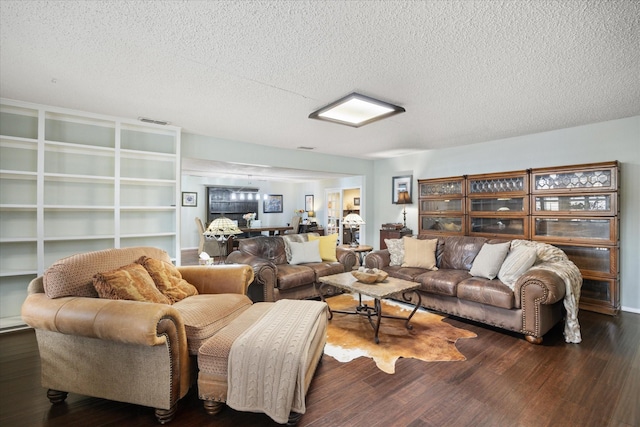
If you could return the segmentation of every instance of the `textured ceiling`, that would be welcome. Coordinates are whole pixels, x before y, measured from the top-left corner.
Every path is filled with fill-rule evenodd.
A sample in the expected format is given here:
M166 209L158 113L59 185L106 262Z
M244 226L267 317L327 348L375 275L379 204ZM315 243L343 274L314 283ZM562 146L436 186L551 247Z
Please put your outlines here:
M316 152L368 158L392 157L422 150L455 146L621 118L640 114L640 1L348 1L8 1L0 1L0 96L9 98L125 117L147 117L168 121L187 132L284 148L315 147ZM403 106L408 112L358 129L307 119L309 113L355 90Z

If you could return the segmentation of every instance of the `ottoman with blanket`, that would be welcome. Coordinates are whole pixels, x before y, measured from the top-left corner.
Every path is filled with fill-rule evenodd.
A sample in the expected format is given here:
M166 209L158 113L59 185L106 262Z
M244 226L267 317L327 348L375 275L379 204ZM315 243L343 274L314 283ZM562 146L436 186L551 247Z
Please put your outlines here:
M265 413L280 424L295 425L305 411L305 396L322 355L326 340L327 308L325 303L317 301L280 300L276 302L256 302L220 331L203 343L198 352L198 392L208 414L217 414L225 403L236 410Z

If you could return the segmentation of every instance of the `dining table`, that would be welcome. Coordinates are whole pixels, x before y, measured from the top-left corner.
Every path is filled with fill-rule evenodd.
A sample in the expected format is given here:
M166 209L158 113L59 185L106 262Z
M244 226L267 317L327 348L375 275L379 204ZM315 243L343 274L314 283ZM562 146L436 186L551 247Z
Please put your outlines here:
M239 227L241 231L249 237L253 237L262 234L262 232L267 232L271 236L278 234L283 233L288 230L292 230L293 228L292 226L288 226L269 226L247 227Z

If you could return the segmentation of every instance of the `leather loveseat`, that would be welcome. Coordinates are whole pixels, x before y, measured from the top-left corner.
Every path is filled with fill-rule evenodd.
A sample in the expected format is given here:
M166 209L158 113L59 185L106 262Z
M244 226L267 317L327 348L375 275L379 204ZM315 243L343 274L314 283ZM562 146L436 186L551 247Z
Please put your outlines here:
M305 299L318 297L319 277L351 271L356 263L356 256L354 252L336 246L336 235L320 237L318 233L302 233L277 236L261 236L239 240L239 248L227 256L226 263L231 264L246 264L253 268L255 277L253 282L250 286L248 294L252 300L272 302L282 299ZM295 264L290 263L291 256L289 243L300 244L308 243L310 239L319 240L321 252L325 254L318 261ZM328 293L338 292L333 288L329 286Z
M541 344L543 335L566 316L564 333L566 342L579 343L581 339L577 315L577 307L582 279L579 270L560 249L544 243L521 240L492 240L481 237L425 235L416 238L408 237L387 242L388 249L373 251L366 256L365 263L368 268L378 268L388 272L390 276L421 283L419 290L422 307L524 334L528 342ZM392 262L392 251L397 258L408 245L413 254L402 253L403 261ZM496 253L502 251L493 262L486 263L492 253ZM484 245L488 245L483 256L479 255ZM429 239L433 250L425 249ZM424 259L431 257L432 261L424 263Z
M110 249L74 255L55 263L29 284L28 295L22 307L22 319L35 330L41 362L41 379L51 403L63 402L69 392L155 408L155 415L161 423L169 422L174 416L178 402L196 381L196 356L201 345L253 305L245 293L253 277L253 269L240 265L174 267L167 252L151 247L135 247L122 249ZM96 277L118 289L130 293L99 297ZM170 282L177 285L161 289L156 280L159 274L167 278L172 274ZM137 288L120 285L132 279L139 279ZM167 295L172 296L161 302L150 302L146 297L161 300ZM148 268L148 278L143 276ZM116 286L113 280L121 280ZM189 288L190 293L181 292ZM158 294L160 289L167 292Z

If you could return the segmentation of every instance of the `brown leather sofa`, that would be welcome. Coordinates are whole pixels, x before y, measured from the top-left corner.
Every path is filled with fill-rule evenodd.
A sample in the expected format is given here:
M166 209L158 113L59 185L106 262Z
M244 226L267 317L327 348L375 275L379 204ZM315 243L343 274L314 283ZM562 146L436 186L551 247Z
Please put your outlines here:
M464 318L524 334L527 341L537 344L541 343L545 334L568 313L565 328L565 339L569 342L580 342L581 338L577 317L577 301L581 279L579 271L560 249L543 243L521 240L516 243L536 248L536 263L517 279L511 288L496 278L492 280L472 276L470 272L474 260L485 243L491 244L509 242L512 249L515 241L488 239L481 237L425 235L419 235L418 239L438 239L435 253L437 270L389 265L391 260L389 249L373 251L366 256L365 263L368 268L378 268L388 272L390 276L421 283L419 290L422 306L428 309ZM417 303L417 297L413 296L412 302ZM563 304L568 311L563 310Z
M196 381L196 356L201 344L239 316L253 304L245 293L253 277L253 269L240 265L177 267L183 279L196 288L198 293L171 304L99 298L92 282L93 275L131 264L143 256L171 263L169 255L160 249L148 247L120 248L73 255L57 262L29 284L28 295L22 307L22 319L35 330L41 363L41 379L51 403L63 402L69 392L152 407L159 422L164 424L173 418L179 401Z
M278 236L261 236L239 240L239 249L231 253L226 260L226 264L245 264L253 267L255 279L249 288L248 295L254 302L261 301L273 302L282 299L305 299L318 297L319 277L351 271L356 263L356 256L354 252L336 246L336 262L327 261L294 265L288 263L285 241L296 242L305 242L309 240L309 235L320 236L316 233L302 233ZM334 288L326 287L329 295L338 291Z

